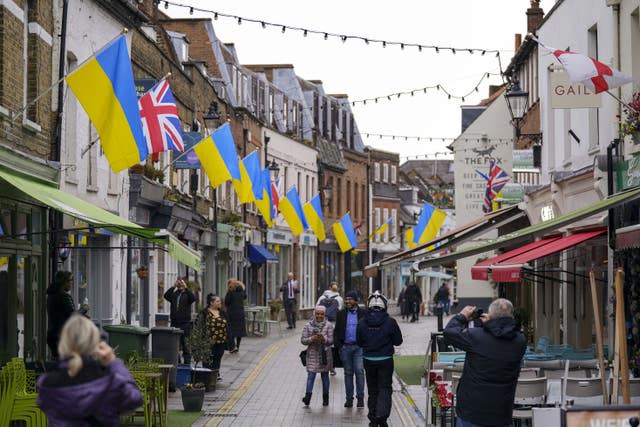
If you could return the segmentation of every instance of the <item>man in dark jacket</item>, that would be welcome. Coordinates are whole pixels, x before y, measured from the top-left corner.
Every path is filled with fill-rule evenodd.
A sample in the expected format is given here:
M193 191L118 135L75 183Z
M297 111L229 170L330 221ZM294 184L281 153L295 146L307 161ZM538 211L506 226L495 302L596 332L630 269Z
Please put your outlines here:
M67 271L57 271L55 275L52 283L47 289L47 309L48 319L47 342L51 352L53 359L58 360L58 342L60 337L60 333L66 321L73 313L75 309L73 298L69 293L71 289L73 281L73 276L71 272Z
M512 303L505 299L497 299L490 304L488 314L482 314L483 327L466 328L476 307L468 306L450 320L444 331L444 335L449 343L466 352L464 368L457 391L457 410L459 427L492 426L504 426L511 425L515 391L522 361L526 348L526 339L520 331L520 325L514 320Z
M367 403L369 423L369 427L388 427L387 420L390 414L392 397L392 376L394 369L393 355L395 346L401 345L403 341L402 334L397 323L387 312L387 299L376 290L369 298L368 305L368 311L357 327L356 342L363 350L363 358L367 387L369 395Z
M411 315L411 322L416 322L419 318L419 308L422 301L422 295L420 289L416 283L412 283L406 288L404 297L407 301L408 308Z
M364 407L364 393L365 377L363 363L363 349L356 344L356 334L358 323L365 315L365 310L358 305L358 293L355 291L348 291L344 297L345 308L339 311L336 318L334 333L334 346L337 348L343 363L346 398L344 407L348 408L353 406L354 388L354 374L356 379L356 389L357 407Z
M164 295L165 300L170 301L170 314L171 326L177 328L181 329L183 333L180 339L180 346L183 353L184 364L190 364L191 360L191 356L188 341L191 330L191 305L195 302L196 298L194 294L186 287L186 283L182 279L178 278L173 287L166 291Z
M280 289L282 294L282 298L288 324L287 329L294 329L296 325L297 294L300 292L298 285L298 281L294 279L294 273L289 271L287 280L282 285Z

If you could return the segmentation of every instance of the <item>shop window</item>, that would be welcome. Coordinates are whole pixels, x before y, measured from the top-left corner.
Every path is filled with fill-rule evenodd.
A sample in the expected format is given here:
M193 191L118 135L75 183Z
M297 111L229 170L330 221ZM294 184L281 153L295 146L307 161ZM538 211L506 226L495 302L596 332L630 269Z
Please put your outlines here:
M12 219L11 210L7 209L3 209L0 213L0 235L12 236L13 234Z
M383 181L384 183L388 183L389 181L389 165L386 163L384 163L383 166Z
M28 221L28 217L27 213L23 212L18 212L16 215L16 220L17 238L23 240L28 240L30 236L29 237Z

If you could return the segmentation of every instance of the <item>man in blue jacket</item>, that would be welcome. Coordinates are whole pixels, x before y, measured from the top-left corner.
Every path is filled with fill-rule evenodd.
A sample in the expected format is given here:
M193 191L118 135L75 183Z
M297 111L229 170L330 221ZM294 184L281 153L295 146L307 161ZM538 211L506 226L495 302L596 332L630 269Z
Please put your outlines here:
M505 299L496 299L489 307L488 314L482 314L482 327L468 328L468 324L476 307L467 306L449 321L444 331L447 342L466 352L464 368L457 390L456 412L458 416L457 427L500 426L511 426L515 391L519 375L521 362L526 349L526 339L520 331L520 324L514 320L512 303Z
M368 394L368 415L370 427L388 427L387 420L390 414L392 398L392 376L394 369L393 355L395 346L401 345L403 341L401 332L396 320L389 316L387 312L387 299L379 291L375 291L368 299L368 311L364 318L358 324L356 336L356 344L363 349L363 358Z

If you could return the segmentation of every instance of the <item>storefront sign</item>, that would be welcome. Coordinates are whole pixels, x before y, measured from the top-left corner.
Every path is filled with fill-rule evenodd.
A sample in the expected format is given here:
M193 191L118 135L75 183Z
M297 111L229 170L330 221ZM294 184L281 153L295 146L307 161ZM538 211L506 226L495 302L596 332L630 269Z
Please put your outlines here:
M267 235L267 244L276 244L291 245L293 241L293 236L290 232L282 230L268 230Z
M524 200L524 195L525 193L523 185L518 183L507 183L502 189L499 193L499 198L504 202L512 204L516 204Z
M633 417L638 417L640 408L636 406L610 406L608 407L597 407L581 409L570 409L563 412L564 423L562 425L566 427L600 426L605 427L621 427L630 426L629 419Z
M617 179L617 184L618 190L625 190L640 185L640 156L634 156L633 158L620 162L616 165Z
M542 206L540 213L541 215L541 219L543 222L545 221L553 219L555 217L553 207L552 205Z
M139 99L142 95L143 95L155 85L158 81L159 80L151 79L135 79L134 82L136 90L136 94Z
M179 158L174 161L173 166L176 169L197 169L201 168L200 162L195 152L192 150L193 146L201 141L203 137L199 132L183 132L183 138L185 149L185 153L181 153Z
M539 171L534 165L534 157L532 149L525 149L523 150L513 150L513 164L512 166L513 170L524 171Z
M301 245L310 246L317 246L317 239L315 235L308 233L302 233L299 238L299 242Z
M551 83L552 87L551 94L551 103L553 109L593 108L597 108L601 107L601 97L582 84L576 84L570 85L567 73L558 71L551 73Z

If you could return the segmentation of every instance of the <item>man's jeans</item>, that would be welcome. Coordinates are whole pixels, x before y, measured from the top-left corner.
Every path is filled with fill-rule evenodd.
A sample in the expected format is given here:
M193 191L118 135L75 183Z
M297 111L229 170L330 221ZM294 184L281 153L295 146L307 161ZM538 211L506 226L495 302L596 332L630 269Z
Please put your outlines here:
M442 304L443 309L443 313L446 315L449 315L450 309L450 301L448 298L445 300L440 300L439 303Z
M456 427L486 427L484 426L478 425L464 420L458 417L456 420ZM512 427L512 424L506 424L508 425L496 426L490 426L493 427Z
M329 384L330 386L329 373L327 372L320 372L321 376L322 384L323 394L329 394ZM307 380L306 393L312 393L315 380L316 376L316 372L308 372L308 376Z
M354 383L353 378L355 373L356 383L356 397L359 399L364 397L365 377L363 363L363 349L355 344L346 344L342 347L340 355L343 363L346 399L353 399L354 395Z
M367 416L371 422L385 423L390 414L392 401L392 376L394 369L393 357L388 359L375 361L364 359L364 365L366 376L367 389L369 394L367 403L369 412Z

